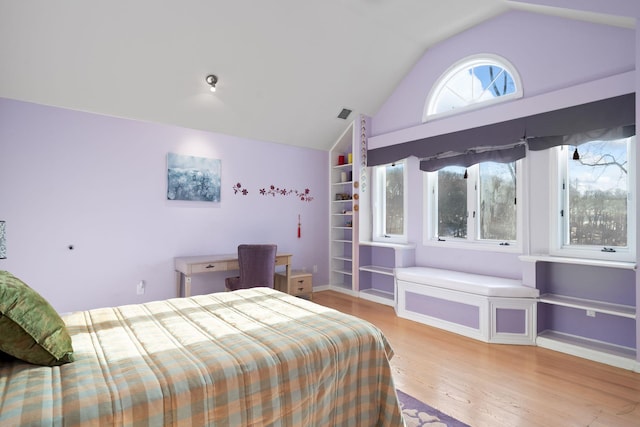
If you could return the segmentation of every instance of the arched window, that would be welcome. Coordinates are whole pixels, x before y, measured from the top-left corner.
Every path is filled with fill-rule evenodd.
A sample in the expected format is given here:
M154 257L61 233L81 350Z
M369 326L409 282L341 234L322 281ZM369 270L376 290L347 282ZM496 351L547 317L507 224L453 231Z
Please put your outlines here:
M453 65L439 78L430 91L425 107L423 123L433 118L469 110L523 96L523 91L519 75L513 66L505 59L496 55L485 54L467 57Z

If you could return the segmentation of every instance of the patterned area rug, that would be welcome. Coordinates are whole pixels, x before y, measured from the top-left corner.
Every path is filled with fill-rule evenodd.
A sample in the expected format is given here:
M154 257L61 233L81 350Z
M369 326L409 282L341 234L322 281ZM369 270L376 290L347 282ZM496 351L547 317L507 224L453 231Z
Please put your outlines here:
M457 420L454 418L441 412L422 402L398 390L397 392L406 427L470 427L470 426Z

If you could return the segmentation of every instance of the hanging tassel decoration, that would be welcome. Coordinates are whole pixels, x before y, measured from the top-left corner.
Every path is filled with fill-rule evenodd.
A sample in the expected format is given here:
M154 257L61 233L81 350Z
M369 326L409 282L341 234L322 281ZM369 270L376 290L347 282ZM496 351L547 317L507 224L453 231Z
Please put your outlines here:
M297 238L301 238L301 218L299 213L298 218Z
M577 147L576 147L574 152L573 155L573 160L580 160L580 155L579 155Z

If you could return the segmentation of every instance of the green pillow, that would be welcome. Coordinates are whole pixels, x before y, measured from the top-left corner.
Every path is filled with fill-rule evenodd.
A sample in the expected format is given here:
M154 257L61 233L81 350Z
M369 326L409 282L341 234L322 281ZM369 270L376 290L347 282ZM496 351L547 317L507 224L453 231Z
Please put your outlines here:
M73 354L72 341L64 323L53 307L39 294L13 275L5 271L0 271L0 350L17 358L33 364L49 366L61 365L73 361Z

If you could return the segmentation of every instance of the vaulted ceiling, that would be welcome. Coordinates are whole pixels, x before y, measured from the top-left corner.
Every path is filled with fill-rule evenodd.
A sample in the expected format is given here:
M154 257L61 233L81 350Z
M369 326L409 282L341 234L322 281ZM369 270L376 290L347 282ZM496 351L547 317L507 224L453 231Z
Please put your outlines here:
M359 113L372 116L429 46L513 8L541 12L634 28L635 19L548 6L555 3L570 4L579 0L326 0L314 2L303 0L200 0L168 1L148 0L99 2L80 0L49 1L41 0L0 0L0 97L9 98L139 120L169 124L266 141L328 150L348 124L337 116L342 108L354 110L348 121ZM216 94L210 92L204 78L213 73L219 78Z

